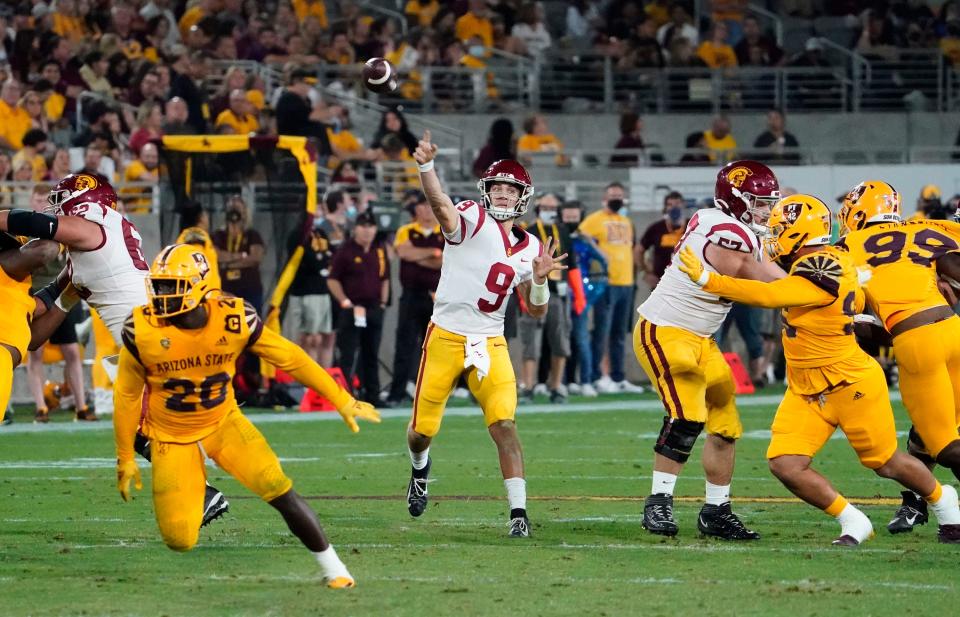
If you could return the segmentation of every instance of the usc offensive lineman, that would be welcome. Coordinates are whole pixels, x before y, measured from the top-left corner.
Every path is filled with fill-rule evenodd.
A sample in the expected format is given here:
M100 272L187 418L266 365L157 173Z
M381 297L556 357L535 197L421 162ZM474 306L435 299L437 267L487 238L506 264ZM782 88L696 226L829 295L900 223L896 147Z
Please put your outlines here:
M286 371L333 402L350 429L357 433L356 417L379 423L381 417L371 405L355 400L300 348L263 326L256 309L241 299L221 296L209 297L209 266L204 255L191 245L179 244L165 247L155 259L146 283L149 304L135 308L122 327L123 344L114 395L118 488L124 500L128 500L131 480L141 489L140 473L134 458L134 442L141 420L141 399L147 386L147 410L140 429L151 441L153 498L156 518L163 540L172 550L189 551L196 544L203 512L206 476L204 454L280 512L292 532L315 555L329 588L353 587L355 582L326 538L314 512L293 489L276 456L260 432L239 410L232 388L237 356L247 349Z
M764 243L767 255L789 271L788 277L768 283L709 273L689 246L680 253L680 270L705 291L730 300L767 308L784 308L783 344L787 362L788 388L774 418L767 456L772 473L795 495L837 519L842 528L833 545L856 546L874 535L870 518L840 495L827 479L809 467L814 456L839 426L863 464L881 477L890 478L925 497L940 521L938 539L946 543L960 543L960 506L955 488L941 485L918 459L897 449L897 435L885 377L881 366L858 346L854 332L855 316L863 311L864 297L853 261L844 249L830 246L832 216L828 207L814 196L798 194L782 199L772 210Z
M82 298L96 310L118 347L122 342L121 333L124 321L135 307L145 304L147 300L144 280L149 270L141 248L141 237L135 226L117 211L117 194L105 176L94 173L76 173L63 177L48 195L48 212L18 209L0 212L0 228L12 234L55 240L68 248L67 266L58 279L37 293L49 309L34 321L30 349L36 349L50 337L76 303ZM228 511L229 503L221 492L213 487L208 487L202 525L206 525ZM97 420L95 413L81 408L82 402L78 402L77 420ZM149 444L143 438L137 441L137 451L146 458L150 458Z
M899 371L899 387L904 405L913 423L908 440L908 451L931 467L936 463L949 468L960 480L960 439L957 428L960 417L960 322L938 288L937 261L960 248L960 223L944 220L920 220L903 222L901 216L901 195L887 182L869 180L856 185L845 197L839 216L841 227L840 245L847 249L857 267L861 269L867 303L890 335ZM910 532L914 525L927 523L926 502L917 494L905 490L902 504L887 527L890 533Z
M517 161L503 160L491 164L478 182L483 203L467 200L455 205L443 191L433 166L437 148L427 130L413 154L419 166L422 188L447 240L432 318L425 335L417 379L412 418L406 435L412 467L407 494L408 512L416 518L424 513L428 498L427 483L431 465L428 448L440 427L445 404L463 373L483 412L488 431L496 445L510 509L509 537L529 537L530 528L526 510L526 492L522 451L515 424L517 400L516 380L503 335L503 324L508 296L517 290L532 317L545 316L549 299L547 277L551 272L567 269L560 263L567 255L555 256L551 238L545 245L514 222L525 213L534 188L526 170Z
M706 477L706 501L698 518L698 528L703 534L729 540L757 540L760 535L746 527L730 508L730 486L734 467L735 443L743 432L734 398L735 387L731 372L712 336L719 329L731 306L731 302L703 291L679 270L677 260L672 261L652 294L638 307L639 318L633 332L634 352L667 411L655 446L652 489L645 502L643 527L654 534L673 536L679 531L673 516L673 494L676 481L704 427L708 433L702 459ZM714 208L700 209L690 220L674 252L689 247L702 257L711 272L767 281L783 277L783 271L772 263L763 262L757 234L763 232L771 207L781 198L777 178L767 166L749 159L730 163L718 171L715 187Z

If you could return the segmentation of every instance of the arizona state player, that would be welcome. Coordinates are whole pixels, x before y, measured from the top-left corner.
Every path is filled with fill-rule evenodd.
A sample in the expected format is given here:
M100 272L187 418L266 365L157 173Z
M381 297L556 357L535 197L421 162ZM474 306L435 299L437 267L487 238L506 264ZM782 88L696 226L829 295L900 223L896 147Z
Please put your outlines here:
M335 588L353 587L354 581L325 536L313 511L292 487L277 458L263 436L239 410L231 386L237 356L247 349L273 363L332 401L352 431L359 431L355 418L379 422L379 415L371 405L356 401L298 347L264 327L255 309L241 299L229 297L207 297L209 266L203 254L194 247L182 244L165 247L154 261L147 280L149 304L135 308L123 327L123 341L114 396L118 488L124 500L128 499L131 480L141 489L139 470L134 459L134 441L141 418L141 400L145 384L148 392L147 409L140 430L151 440L154 506L161 534L167 546L176 551L189 551L197 541L202 514L205 488L204 452L226 471L280 512L290 529L317 558L328 586Z
M35 240L22 245L20 240L6 233L0 232L0 306L4 307L0 321L0 387L0 421L4 420L12 390L13 372L26 355L31 338L31 322L38 306L37 301L30 293L32 272L46 263L56 258L59 252L59 244L45 240ZM52 297L42 298L47 307L54 301Z
M913 423L908 442L908 451L930 465L937 463L949 468L960 479L960 439L957 428L960 417L960 321L938 290L935 262L941 257L960 248L960 224L944 220L901 221L901 196L893 187L883 181L867 180L854 187L845 198L839 215L841 226L841 245L847 248L857 267L861 268L867 302L893 339L893 349L898 365L902 399ZM916 495L905 492L903 503L887 527L891 533L910 531L915 524L924 524L927 519L925 502Z
M781 200L772 210L765 245L768 255L790 272L787 277L767 284L708 272L689 246L680 255L680 269L706 291L728 299L767 308L784 308L783 344L787 362L788 389L774 419L767 456L772 473L795 495L839 520L842 532L833 544L855 546L873 535L872 524L865 514L847 501L825 477L809 467L814 456L839 426L865 466L925 496L941 523L938 536L941 542L960 543L960 506L955 488L941 485L919 460L897 449L897 435L884 374L880 365L860 348L854 335L854 316L863 311L864 297L854 264L844 249L830 246L831 212L819 198L799 193Z

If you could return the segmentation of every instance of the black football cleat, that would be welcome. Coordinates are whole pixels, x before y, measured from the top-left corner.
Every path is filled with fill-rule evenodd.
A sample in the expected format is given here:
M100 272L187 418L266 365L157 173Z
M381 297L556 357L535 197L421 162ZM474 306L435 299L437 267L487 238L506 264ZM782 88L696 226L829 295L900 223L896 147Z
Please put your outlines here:
M760 534L747 528L737 516L732 512L730 502L726 502L720 505L705 504L702 508L698 517L698 529L704 535L722 539L739 541L748 540L760 540Z
M673 496L665 493L650 494L645 500L642 527L653 534L668 536L675 536L678 532L678 527L673 517Z
M426 466L421 470L412 469L407 492L407 501L408 511L412 517L417 517L421 516L427 507L428 499L428 478L432 463L431 459L428 457Z
M951 544L960 544L960 524L945 524L938 527L938 540L940 543Z
M530 537L530 525L525 510L518 509L511 511L511 518L508 524L509 529L508 536L512 538L523 538Z
M229 509L229 503L223 494L217 489L209 485L205 487L204 509L201 528L209 524L218 518L222 517Z
M889 533L894 534L912 532L914 526L927 524L928 520L928 510L926 501L918 496L912 491L907 490L902 492L902 502L891 521L887 524L887 529Z

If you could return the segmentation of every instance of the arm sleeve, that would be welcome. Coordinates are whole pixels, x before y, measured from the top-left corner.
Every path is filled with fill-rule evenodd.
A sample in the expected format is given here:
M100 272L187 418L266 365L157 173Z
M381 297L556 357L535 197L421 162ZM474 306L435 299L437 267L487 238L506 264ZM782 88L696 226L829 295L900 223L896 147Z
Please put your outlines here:
M321 367L309 357L303 349L269 329L261 329L260 335L250 347L251 351L287 373L332 402L338 410L353 404L354 398L345 390Z
M145 375L145 370L138 360L125 345L121 350L120 354L117 379L114 385L114 420L115 440L117 456L119 461L128 461L134 459L134 442L141 415L141 404L144 393Z
M798 306L821 306L829 304L835 300L836 296L831 294L804 277L793 275L770 283L737 278L711 273L710 278L704 290L730 300L765 308L784 308Z

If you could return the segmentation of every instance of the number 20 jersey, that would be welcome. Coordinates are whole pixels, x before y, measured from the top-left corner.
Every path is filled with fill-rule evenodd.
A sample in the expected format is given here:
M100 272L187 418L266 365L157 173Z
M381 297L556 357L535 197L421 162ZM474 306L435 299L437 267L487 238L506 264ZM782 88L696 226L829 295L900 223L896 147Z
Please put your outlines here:
M678 259L674 258L668 266L663 276L649 297L637 310L642 317L656 325L681 328L703 337L710 337L719 329L731 307L731 302L704 291L678 268ZM756 235L748 226L715 208L700 209L689 221L683 236L674 251L674 255L688 245L700 259L707 271L716 272L706 258L705 253L707 244L715 244L719 247L752 254L759 262L761 258L760 244Z
M447 241L444 251L440 279L436 294L432 321L445 330L466 336L473 335L498 336L503 334L503 326L508 297L519 284L532 278L534 258L540 255L542 246L539 240L515 224L509 233L475 201L463 201L456 205L458 213L458 228L451 234L444 234Z
M256 343L262 331L262 323L255 309L240 298L208 296L206 303L209 315L206 325L195 330L179 329L151 315L149 306L137 306L123 325L123 344L143 368L148 401L141 431L149 438L172 443L189 443L201 440L212 432L230 410L237 407L232 384L237 358L246 348Z
M888 223L873 225L847 234L838 244L848 250L858 269L870 271L869 278L863 283L868 304L888 330L904 319L924 309L947 304L937 287L937 279L934 261L943 254L960 249L960 223L940 220L922 220L903 223Z

